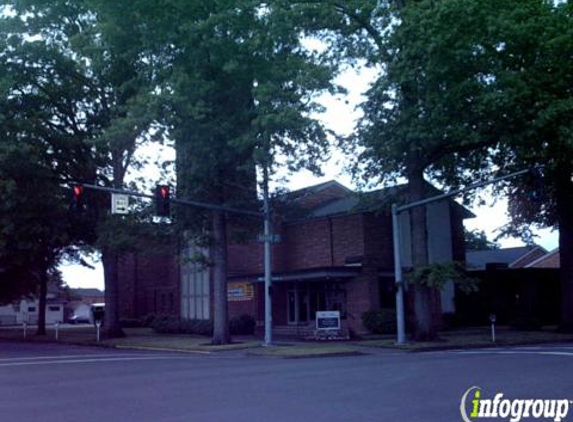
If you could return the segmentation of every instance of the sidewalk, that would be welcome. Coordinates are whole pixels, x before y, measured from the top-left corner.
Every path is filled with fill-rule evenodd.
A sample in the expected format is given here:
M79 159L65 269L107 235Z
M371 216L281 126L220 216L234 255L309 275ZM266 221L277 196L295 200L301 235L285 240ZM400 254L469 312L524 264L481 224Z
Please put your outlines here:
M573 342L573 334L564 334L548 329L544 331L516 331L505 327L497 328L497 343L492 343L489 328L484 327L444 332L440 333L440 340L435 342L411 343L396 346L394 336L368 336L360 340L333 342L315 342L296 340L276 340L272 347L264 347L261 340L250 336L235 336L231 344L216 346L210 344L210 338L201 336L185 335L158 334L147 328L125 328L126 337L115 339L103 339L97 343L95 327L89 325L77 326L62 324L59 328L57 343L140 350L155 350L202 354L209 355L215 353L224 355L230 353L234 356L253 357L296 358L346 356L352 356L366 354L377 354L393 351L398 353L487 347L546 343ZM55 327L47 327L47 334L43 336L35 336L36 327L28 327L25 339L22 327L0 327L0 339L16 341L37 342L56 342Z

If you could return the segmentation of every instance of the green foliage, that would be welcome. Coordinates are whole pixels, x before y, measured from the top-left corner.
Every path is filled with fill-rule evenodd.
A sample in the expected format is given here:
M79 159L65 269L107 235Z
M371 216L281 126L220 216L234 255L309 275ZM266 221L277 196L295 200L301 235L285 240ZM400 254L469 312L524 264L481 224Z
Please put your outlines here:
M367 311L362 314L362 324L370 333L377 334L392 334L396 333L397 322L396 319L396 313L395 309L377 309Z
M490 241L484 231L476 230L471 231L464 229L464 237L466 249L471 250L493 250L501 248L498 242Z
M467 276L464 266L460 263L456 262L450 263L436 263L416 268L407 274L406 281L410 284L430 287L442 290L446 283L450 281L454 282L461 291L465 293L470 293L478 290L478 280Z
M213 331L213 322L208 320L194 320L182 319L172 316L161 316L149 317L122 320L123 327L141 327L150 326L155 331L159 333L172 334L194 334L208 336L212 335ZM245 314L238 317L232 318L229 322L229 327L232 335L253 335L256 324L254 318L249 315Z
M541 320L537 316L521 315L517 315L515 319L512 323L512 327L518 330L529 331L536 331L541 330L542 326Z
M151 325L151 326L155 332L167 334L194 334L206 336L209 336L213 334L213 323L209 320L189 320L171 316L166 317L156 317Z

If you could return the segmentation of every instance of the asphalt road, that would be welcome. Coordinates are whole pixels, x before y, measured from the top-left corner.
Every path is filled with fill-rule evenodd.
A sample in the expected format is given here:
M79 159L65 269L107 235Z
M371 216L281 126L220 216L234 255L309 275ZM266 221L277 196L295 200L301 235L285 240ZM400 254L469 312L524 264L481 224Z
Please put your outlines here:
M511 398L573 398L573 345L560 345L459 352L454 351L413 354L389 351L367 356L286 360L271 358L249 358L236 355L198 355L152 352L138 352L55 345L0 342L0 421L90 421L107 422L154 421L271 421L363 421L452 422L461 420L459 408L462 394L473 385L481 387L484 395L492 397L498 391ZM573 404L567 419L573 421Z

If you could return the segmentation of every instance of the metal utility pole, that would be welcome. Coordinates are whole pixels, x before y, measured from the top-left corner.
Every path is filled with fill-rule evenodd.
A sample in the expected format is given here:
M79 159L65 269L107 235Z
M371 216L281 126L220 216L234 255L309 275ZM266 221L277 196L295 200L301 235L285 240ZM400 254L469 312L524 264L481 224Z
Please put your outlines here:
M398 205L393 203L392 208L393 243L394 249L395 283L396 285L396 302L397 324L397 343L402 345L406 341L405 337L404 296L403 276L401 258L400 229Z
M265 283L264 287L265 301L265 327L264 346L272 346L272 285L271 262L271 243L272 239L271 230L271 217L269 199L269 188L268 184L269 180L268 167L265 163L263 170L263 203L264 225L264 277Z
M402 344L406 342L404 303L404 287L402 266L401 253L401 236L399 220L400 213L421 206L446 199L474 189L480 187L486 186L497 182L513 178L530 172L541 167L536 167L528 169L522 170L487 181L473 184L465 188L442 194L400 206L395 203L392 206L392 215L394 254L396 293L397 331L397 343Z

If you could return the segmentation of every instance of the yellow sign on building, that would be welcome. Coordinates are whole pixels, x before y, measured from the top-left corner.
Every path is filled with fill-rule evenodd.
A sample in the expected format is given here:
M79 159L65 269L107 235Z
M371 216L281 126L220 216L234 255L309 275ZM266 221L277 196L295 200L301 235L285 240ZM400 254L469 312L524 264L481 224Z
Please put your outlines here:
M239 282L235 283L229 283L228 288L228 301L248 301L254 299L254 291L252 283Z

